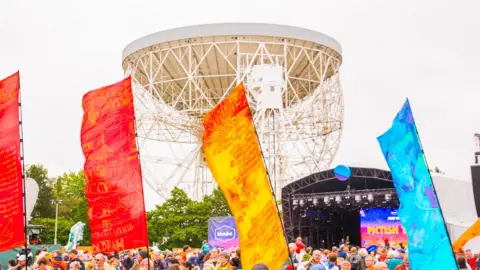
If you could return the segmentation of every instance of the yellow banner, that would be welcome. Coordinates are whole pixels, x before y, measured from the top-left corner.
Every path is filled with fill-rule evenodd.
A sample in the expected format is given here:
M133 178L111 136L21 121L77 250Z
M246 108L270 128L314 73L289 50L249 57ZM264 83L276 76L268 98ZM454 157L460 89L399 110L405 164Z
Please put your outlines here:
M243 269L252 269L255 264L262 263L268 265L270 269L279 269L288 258L286 242L281 223L272 191L263 161L260 148L253 124L244 86L240 84L233 92L204 117L203 122L205 129L203 140L203 149L208 166L220 188L224 193L235 219L240 241L242 263Z

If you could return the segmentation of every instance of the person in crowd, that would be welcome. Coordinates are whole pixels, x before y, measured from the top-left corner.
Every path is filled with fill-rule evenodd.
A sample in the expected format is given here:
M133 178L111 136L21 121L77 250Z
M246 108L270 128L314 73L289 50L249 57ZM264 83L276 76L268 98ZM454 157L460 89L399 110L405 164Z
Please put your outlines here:
M374 270L388 270L388 265L384 262L379 262L375 264Z
M69 260L68 267L67 265L67 270L70 269L70 264L73 262L78 262L80 265L80 270L86 270L85 265L83 261L79 259L78 255L78 251L74 249L71 249L68 254Z
M36 265L36 269L41 270L49 270L50 268L48 260L45 258L43 257L38 260L37 261L34 265Z
M123 260L123 262L122 264L125 269L126 270L130 270L133 266L134 262L133 255L133 251L131 250L129 250Z
M200 263L199 256L198 252L194 250L193 252L192 250L190 257L188 259L188 263L189 263L193 266L200 266Z
M337 253L337 256L343 258L345 261L347 258L347 252L345 250L345 245L341 245L339 249L336 249Z
M476 268L476 259L471 250L472 249L466 249L465 252L465 257L467 261L467 263L470 267L471 269L475 270Z
M111 270L110 266L107 263L107 258L105 255L101 254L97 254L95 257L95 265L93 269L94 270Z
M183 248L183 252L181 256L182 256L182 261L185 262L187 261L191 254L190 254L192 251L192 247L189 245L185 245Z
M216 269L219 270L230 270L229 263L230 257L228 253L227 252L223 252L219 254L218 261L219 259Z
M24 245L23 247L22 245L21 250L18 254L17 252L17 260L21 255L25 255L26 260L26 264L29 266L31 266L33 263L33 253L32 253L30 248L27 246L26 250Z
M164 261L164 257L163 255L159 250L155 250L153 254L154 254L154 264L153 266L154 270L166 270L168 269L167 265Z
M254 270L269 270L268 266L264 264L257 264L251 269Z
M74 261L70 263L69 262L68 268L69 266L69 270L79 270L81 269L81 265L79 261Z
M53 256L51 261L51 265L53 269L54 270L67 270L67 265L62 256L62 252L60 250L57 250L53 251Z
M457 258L457 263L459 270L470 270L469 266L468 268L466 257L462 255L459 255Z
M398 265L395 269L396 270L410 270L409 260L408 259L408 255L406 255L403 257L403 261L402 264Z
M15 260L13 259L9 259L7 263L8 263L8 269L6 270L13 270L17 264Z
M302 262L308 262L311 258L312 253L312 249L313 248L310 247L306 248L306 249L305 253L302 258Z
M370 255L367 255L365 258L365 270L374 270L374 263L375 265L374 257Z
M209 253L210 252L210 248L208 244L207 240L203 240L201 248L202 249L202 253L205 254Z
M109 265L110 265L112 270L121 270L121 266L118 259L114 256L111 256L109 260Z
M19 255L17 261L17 265L13 268L16 270L31 270L31 269L27 264L27 259L25 255Z
M340 270L351 270L354 268L351 268L351 263L349 261L345 261L343 262L342 262L340 266Z
M325 264L325 268L328 270L339 270L339 269L336 265L337 258L338 258L337 254L336 254L332 252L328 255L327 262Z
M236 269L236 270L240 270L242 269L241 258L241 254L240 249L239 247L235 247L234 252L233 251L231 261L233 265Z
M219 254L219 250L217 248L213 248L207 256L208 257L204 264L204 270L212 270L216 269L218 263L219 257L218 259Z
M345 239L343 237L339 242L339 246L340 246L347 244L345 243Z
M397 251L391 251L394 253L393 257L388 260L387 264L389 268L389 270L395 270L395 268L403 263L403 258L405 254L404 250L400 249L395 250ZM390 251L389 252L390 254Z
M302 263L300 268L303 269L309 270L313 268L313 266L322 264L321 259L322 255L320 250L315 250L312 252L312 256L311 259L307 262Z
M347 257L347 260L350 264L351 269L354 270L363 270L362 267L362 259L360 255L358 253L356 248L354 247L352 247L350 251L351 254Z

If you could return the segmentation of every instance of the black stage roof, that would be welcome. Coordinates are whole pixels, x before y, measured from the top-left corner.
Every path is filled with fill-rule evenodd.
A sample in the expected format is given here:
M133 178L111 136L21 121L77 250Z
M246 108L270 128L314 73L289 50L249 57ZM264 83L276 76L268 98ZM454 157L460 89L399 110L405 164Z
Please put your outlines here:
M309 223L316 223L315 219L310 222L299 222L299 219L306 217L304 212L311 211L336 213L347 212L357 212L362 209L381 207L398 207L399 203L393 184L393 180L389 171L372 168L350 167L352 173L350 179L343 181L338 180L334 174L333 169L313 174L286 185L282 190L282 208L284 225L288 239L291 241L299 235L294 235L303 229L298 226L310 226ZM306 225L297 225L304 223Z

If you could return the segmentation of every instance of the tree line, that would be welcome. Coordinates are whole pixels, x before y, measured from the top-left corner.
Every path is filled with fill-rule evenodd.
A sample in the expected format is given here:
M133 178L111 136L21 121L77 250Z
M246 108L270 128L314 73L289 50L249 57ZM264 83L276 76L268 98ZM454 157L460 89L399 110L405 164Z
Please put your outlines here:
M156 205L155 209L147 212L147 220L149 240L150 244L157 243L162 248L168 248L181 247L186 244L194 246L200 246L202 240L206 240L208 235L208 219L212 217L232 215L223 194L219 189L215 189L211 195L206 196L200 201L193 201L182 189L174 188L169 199L162 204ZM80 221L85 223L84 238L80 245L87 246L91 244L90 230L87 213L88 205L84 191L86 184L83 171L65 173L57 178L49 177L47 169L42 165L32 165L27 167L27 176L35 180L39 186L39 195L32 213L32 219L30 224L45 226L40 235L43 244L52 244L54 240L55 220L55 206L52 200L63 200L59 205L58 216L57 243L63 245L67 244L70 228L76 223Z

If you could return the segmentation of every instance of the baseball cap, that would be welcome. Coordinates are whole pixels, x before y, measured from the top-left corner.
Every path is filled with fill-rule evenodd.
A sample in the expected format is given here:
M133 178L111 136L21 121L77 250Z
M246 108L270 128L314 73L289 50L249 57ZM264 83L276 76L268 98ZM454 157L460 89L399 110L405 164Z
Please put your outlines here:
M21 255L18 257L18 261L26 261L26 256L25 255Z

